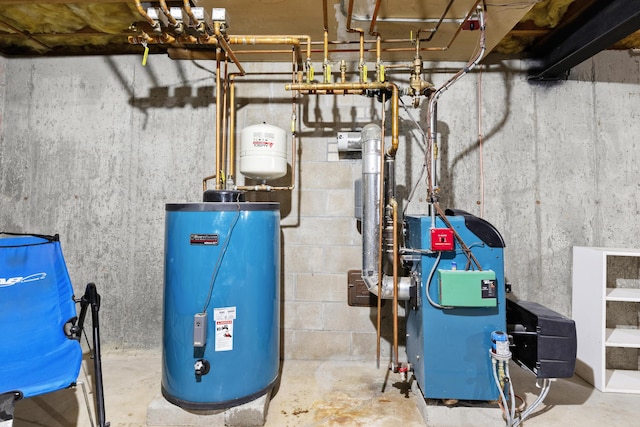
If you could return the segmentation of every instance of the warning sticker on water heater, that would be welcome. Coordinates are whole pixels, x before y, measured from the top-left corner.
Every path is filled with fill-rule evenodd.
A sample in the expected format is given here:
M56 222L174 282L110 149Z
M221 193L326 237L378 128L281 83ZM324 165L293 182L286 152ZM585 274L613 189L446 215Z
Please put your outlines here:
M233 337L234 333L233 328L233 324L236 317L236 307L226 307L222 308L214 308L214 319L216 328L215 335L215 351L228 351L233 350Z

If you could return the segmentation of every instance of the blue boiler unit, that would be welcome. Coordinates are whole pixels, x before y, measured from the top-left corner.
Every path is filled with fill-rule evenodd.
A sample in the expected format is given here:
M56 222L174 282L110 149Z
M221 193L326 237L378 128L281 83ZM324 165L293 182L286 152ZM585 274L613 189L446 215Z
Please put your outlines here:
M280 216L278 203L231 202L166 204L162 373L162 394L169 401L186 409L206 410L232 407L255 399L267 393L273 387L279 372L280 336Z
M406 216L406 246L411 259L411 274L417 290L407 304L407 355L417 381L425 397L436 399L475 400L491 401L499 399L499 392L494 382L490 355L492 331L506 331L506 307L503 250L504 242L498 231L489 223L463 211L447 211L447 219L481 266L481 271L465 253L459 242L451 237L452 250L431 250L439 244L432 241L434 230L447 230L448 226L440 217L436 218L434 228L430 216Z

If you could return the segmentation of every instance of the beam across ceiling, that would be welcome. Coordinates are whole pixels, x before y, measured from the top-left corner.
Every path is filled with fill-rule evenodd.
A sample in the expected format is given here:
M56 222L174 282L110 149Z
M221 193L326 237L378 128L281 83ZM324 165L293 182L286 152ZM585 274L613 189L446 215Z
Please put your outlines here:
M558 28L545 37L532 48L532 56L538 60L537 64L529 70L530 80L557 80L566 78L570 69L636 31L640 29L640 0L603 0L594 2L567 25Z

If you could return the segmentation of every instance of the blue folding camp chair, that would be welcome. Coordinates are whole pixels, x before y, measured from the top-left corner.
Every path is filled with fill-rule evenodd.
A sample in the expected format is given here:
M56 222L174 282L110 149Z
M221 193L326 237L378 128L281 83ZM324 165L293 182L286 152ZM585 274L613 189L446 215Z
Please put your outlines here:
M58 236L28 235L0 232L7 236L0 239L0 426L11 425L16 400L35 396L74 386L77 380L83 356L80 341L84 327L84 320L89 306L92 312L95 407L96 418L100 427L106 427L102 376L98 317L100 298L93 283L88 284L84 296L76 300L61 249ZM76 302L81 305L80 316L76 311Z

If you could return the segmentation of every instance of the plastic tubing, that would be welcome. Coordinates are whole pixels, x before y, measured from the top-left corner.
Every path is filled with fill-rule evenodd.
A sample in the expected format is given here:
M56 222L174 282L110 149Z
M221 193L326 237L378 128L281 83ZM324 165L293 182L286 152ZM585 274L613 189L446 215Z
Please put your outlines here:
M546 397L550 389L551 383L546 377L543 381L543 385L542 390L540 394L533 404L524 411L522 413L519 418L520 419L515 420L513 426L516 427L522 423L542 402Z
M510 415L513 424L514 420L515 422L515 409L516 405L515 400L515 394L513 385L511 380L509 368L509 363L507 362L503 362L505 366L506 377L508 381L509 392L511 404Z

